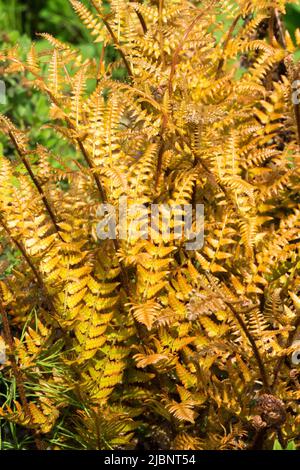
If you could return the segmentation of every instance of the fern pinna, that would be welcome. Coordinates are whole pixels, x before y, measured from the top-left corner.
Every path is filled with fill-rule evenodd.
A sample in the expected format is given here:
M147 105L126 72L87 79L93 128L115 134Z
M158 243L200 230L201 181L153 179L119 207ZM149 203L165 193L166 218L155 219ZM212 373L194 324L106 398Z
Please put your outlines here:
M7 139L7 147L0 161L0 223L3 248L12 250L18 259L13 271L1 273L1 316L5 353L1 353L3 390L17 385L17 399L2 398L1 417L28 429L28 447L98 449L233 449L270 448L276 436L284 447L291 439L299 446L299 333L300 317L299 238L300 221L299 178L300 107L292 97L300 69L293 57L300 44L299 29L292 38L282 24L286 0L206 0L198 3L184 0L109 1L109 11L97 0L86 2L70 0L73 8L91 34L92 41L101 45L99 56L87 60L76 48L45 33L39 35L49 42L49 49L40 54L33 43L24 62L18 46L1 53L6 75L13 74L49 97L49 127L64 140L65 155L57 155L33 140L29 129L20 128L3 114L0 118L1 128ZM203 204L205 213L204 247L188 251L182 239L165 239L159 226L146 237L136 238L129 229L126 237L98 240L97 229L99 203L106 203L118 209L120 198L126 198L129 225L137 222L129 207L141 203L143 215L150 216L150 204ZM108 46L116 48L118 59L108 65L105 54ZM125 80L116 79L116 70L124 70Z

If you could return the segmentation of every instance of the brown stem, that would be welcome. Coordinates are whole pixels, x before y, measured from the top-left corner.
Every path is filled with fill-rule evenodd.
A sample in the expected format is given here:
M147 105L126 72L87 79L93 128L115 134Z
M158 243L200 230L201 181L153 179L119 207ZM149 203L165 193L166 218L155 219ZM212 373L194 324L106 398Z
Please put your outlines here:
M164 151L165 145L165 143L162 137L161 138L161 144L158 153L157 165L156 169L155 180L155 190L157 190L160 178L162 166L162 159ZM162 131L164 127L165 126L163 126Z
M96 448L97 450L101 450L101 434L100 430L98 413L93 409L91 409L91 414L92 414L95 426L96 434L96 443L97 441Z
M109 32L112 38L115 45L118 50L119 51L124 63L126 69L130 78L134 77L133 76L131 68L128 61L127 60L125 55L119 44L118 40L115 35L112 29L107 21L103 19L103 22L105 26Z
M121 271L121 275L123 283L124 289L129 299L130 297L130 292L129 281L128 277L127 272L121 260L119 263ZM113 242L115 251L117 252L118 251L120 247L119 242L117 239L114 239Z
M11 331L6 311L3 306L2 299L0 299L0 311L3 325L3 329L5 341L9 348L9 353L12 371L16 381L16 384L20 398L22 404L26 415L32 425L34 424L34 420L27 400L23 377L22 373L19 368L16 361L15 356L15 345L13 337ZM40 438L34 435L34 438L37 449L40 450L44 449L44 446ZM35 434L34 431L31 433Z
M43 287L43 283L41 275L35 267L27 253L22 243L12 235L10 230L5 222L1 216L0 217L0 223L7 234L22 254L23 257L28 265L32 271L37 282L40 287Z
M271 14L271 15L269 19L268 25L268 29L269 41L272 46L273 44L273 40L275 35L274 34L274 28L275 16L275 12L273 8Z
M95 169L94 168L92 161L80 138L76 138L76 141L79 146L80 149L86 162L91 170ZM105 193L101 183L96 173L92 171L92 174L100 194L101 198L103 199L102 197ZM57 107L61 109L61 106L58 100L48 88L45 88L45 91L50 99ZM66 115L65 114L65 118L68 128L76 131L76 127L73 123L71 119ZM39 80L43 81L42 77L41 77L36 73L32 70L29 71Z
M222 70L224 63L224 57L227 47L232 36L235 28L241 16L240 13L235 19L232 24L229 30L223 46L222 57L219 62L216 75L216 79L218 79Z
M91 170L102 202L106 202L107 198L106 193L97 174L93 171L94 167L92 160L88 152L85 148L83 143L78 137L76 140L78 144L84 158L88 166ZM120 261L121 274L124 287L128 298L130 297L130 290L128 278L126 270L122 262ZM48 90L47 92L50 98L56 106L61 107L58 101L52 93ZM66 121L70 129L76 130L76 128L68 116L66 116ZM113 240L114 245L116 253L119 249L119 244L118 240Z
M76 141L81 151L86 162L91 170L95 169L94 168L92 161L80 138L75 138ZM93 171L92 174L100 194L101 198L105 193L97 174ZM61 106L58 100L48 88L44 88L45 91L50 99L57 107L61 109ZM68 128L76 131L76 127L73 123L71 119L65 114L65 120L67 124ZM32 70L29 71L39 80L43 81L42 77L40 76ZM14 146L16 142L18 151L21 150L18 145L15 139L13 140ZM40 186L38 181L35 177L34 183L39 185L40 189L42 190L41 186ZM21 151L20 157L22 153L25 156ZM31 172L33 176L35 175ZM29 167L28 170L29 172ZM62 240L61 236L60 237Z
M94 167L92 160L89 155L88 151L86 150L82 141L80 138L76 138L76 141L88 166L90 169L100 195L100 197L103 202L106 200L105 191L97 174L93 171ZM60 104L56 97L53 95L49 89L46 89L46 92L53 103L59 108L61 108ZM71 119L66 115L65 114L65 118L68 128L73 130L76 131L76 127L73 123Z
M277 437L280 444L283 450L284 449L286 448L286 443L281 429L279 429L281 428L277 429Z
M41 275L32 262L30 258L27 253L25 248L21 241L14 237L11 232L7 225L0 215L0 224L3 228L9 237L19 250L28 265L33 273L38 285L42 291L49 305L49 307L53 313L52 317L53 317L60 329L64 332L62 327L56 317L56 310L53 303L52 299L48 293L44 283Z
M129 77L132 78L133 76L131 68L121 47L120 46L119 42L107 20L105 19L104 18L99 8L96 4L94 0L91 0L91 2L94 7L101 18L112 39L114 44L119 51L122 58L125 66L127 70Z
M92 160L81 139L80 138L76 138L77 143L88 166L92 172L92 174L102 201L106 203L107 199L106 193L97 174L93 171L94 167ZM128 278L126 270L122 262L120 262L120 268L121 268L123 284L128 297L130 297L130 291ZM61 108L59 101L57 99L47 87L46 92L53 103L59 108ZM76 127L68 116L65 116L65 119L69 128L76 131ZM23 251L20 247L20 250L31 268L35 269L26 253L26 251L23 247ZM115 249L117 252L119 248L119 244L117 240L114 240ZM38 74L34 74L36 78L40 78ZM19 248L17 240L14 239L14 241ZM38 280L40 285L43 286L43 282L41 278L42 285ZM36 276L37 280L39 278Z
M286 48L286 43L285 36L282 24L278 10L275 8L273 8L271 14L269 21L268 28L269 40L271 45L273 46L274 44L274 37L276 41L276 35L274 31L274 26L276 21L278 31L279 41L280 45L284 48Z
M59 230L60 230L54 213L48 200L40 183L34 174L32 170L29 162L27 159L25 154L20 147L13 133L14 132L9 131L9 136L20 157L20 158L26 169L33 183L38 191L40 195L44 205L55 228L55 229L59 236L62 241L62 239Z
M136 13L138 17L142 27L144 34L148 33L147 32L147 27L144 19L141 13L137 11L136 12Z
M144 34L148 33L147 32L147 28L146 23L142 15L139 11L135 10L136 13L141 24ZM130 0L130 2L132 2L135 0Z
M169 95L171 97L173 89L172 84L174 77L176 68L178 61L179 53L181 52L182 48L190 33L199 20L200 20L205 13L205 11L202 11L201 13L196 16L189 26L185 31L182 38L174 52L172 59L169 77L169 81L168 85Z
M277 9L275 7L274 12L274 14L277 24L279 35L280 42L283 48L286 48L286 43L284 31L284 28L280 18L280 15Z
M96 184L98 190L102 201L105 201L106 199L105 191L103 187L97 174L93 171L94 167L91 159L81 140L77 139L78 144L86 162L91 170Z
M247 326L241 316L232 305L228 302L226 302L227 305L238 322L245 335L249 341L252 347L253 352L260 372L262 382L264 387L267 392L270 392L270 386L268 380L268 378L265 367L262 360L259 350L257 347L256 343Z
M204 170L213 180L214 185L227 196L228 196L228 192L224 185L216 180L215 176L201 156L197 155L195 155L195 161L200 164L200 165ZM180 136L183 142L190 147L190 145L186 138L184 136ZM195 164L195 168L197 165L198 164Z

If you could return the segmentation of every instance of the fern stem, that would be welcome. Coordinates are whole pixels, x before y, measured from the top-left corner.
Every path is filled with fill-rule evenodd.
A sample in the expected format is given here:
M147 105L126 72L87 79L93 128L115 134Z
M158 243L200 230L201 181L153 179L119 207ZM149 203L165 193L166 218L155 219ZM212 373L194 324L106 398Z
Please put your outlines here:
M268 31L269 41L272 46L273 46L273 40L275 35L274 34L274 27L275 15L274 10L273 8L271 15L269 19L268 26Z
M5 340L9 347L10 352L10 356L11 368L16 381L16 384L20 398L22 404L25 412L32 425L34 424L34 420L27 400L25 387L22 373L19 368L16 361L15 356L15 345L12 333L10 327L9 322L6 311L3 305L2 299L0 297L0 311L3 325L3 329ZM44 446L40 438L35 435L33 430L32 430L36 447L39 450L43 450Z
M119 52L123 60L125 67L130 78L134 77L133 76L131 68L123 51L120 46L118 41L112 29L107 21L103 19L103 22L105 26L109 32L113 40L114 44Z
M231 25L226 38L223 45L222 56L222 57L219 62L216 75L216 79L218 79L219 78L225 61L224 56L229 43L233 34L235 28L241 16L240 13L235 19Z
M148 29L147 30L147 26L143 16L139 11L135 10L137 16L141 24L144 34L146 34ZM134 0L130 0L130 2L134 2ZM140 3L139 1L138 3Z
M276 36L274 30L274 26L276 22L277 25L278 33L280 45L284 48L286 48L286 42L283 28L280 16L277 9L273 7L272 12L269 21L268 29L269 39L271 45L274 46L274 38L276 42Z
M100 430L99 421L97 414L94 409L91 409L91 413L93 416L94 421L95 425L96 433L97 449L95 450L101 450L101 434Z
M46 196L42 187L32 170L29 162L27 159L25 154L19 146L17 141L15 137L10 130L9 136L13 144L16 149L18 154L28 173L32 181L39 193L46 209L60 239L63 240L60 234L59 227L57 222L56 217Z
M32 272L36 280L38 285L42 291L54 315L52 316L63 333L64 331L62 327L56 317L56 310L54 306L53 302L46 288L41 275L34 265L29 257L23 244L16 238L12 234L10 230L5 222L0 215L0 223L10 239L20 251L24 259L28 265Z
M147 28L145 21L141 13L137 11L136 13L138 17L142 27L144 34L146 34L148 29Z
M56 222L54 225L57 227L57 231L61 241L64 241L60 235L59 228L57 224L55 216L41 186L33 173L25 155L19 147L11 131L9 134L11 138L13 143L17 150L22 160L34 183L42 196L44 204L45 204L53 223ZM94 168L92 161L90 157L81 140L82 139L77 138L76 141L80 149L87 164L91 170L95 169ZM97 174L92 171L93 176L102 200L103 202L105 199L105 192L99 179ZM58 100L48 88L45 88L45 91L50 99L57 107L61 109L61 106ZM65 114L65 119L67 124L69 128L76 131L76 127L73 123L71 119ZM38 80L42 79L38 74L31 70L30 71Z
M285 38L284 29L278 10L278 9L275 8L274 11L274 17L275 17L278 29L280 41L283 48L286 48L286 42Z
M77 142L87 164L92 172L93 177L95 182L102 201L103 203L106 199L106 196L105 191L97 174L93 171L94 167L91 159L81 140L77 138Z
M197 15L185 31L182 38L174 52L172 59L168 83L169 97L171 97L173 91L173 87L172 85L175 73L176 67L178 62L178 58L184 44L192 30L197 23L202 17L206 11L202 11L201 13Z
M249 341L252 347L253 352L260 372L261 378L265 391L270 392L271 390L268 380L268 378L266 370L258 348L255 341L242 317L230 303L225 301L227 306L229 307L232 313L238 322L245 335Z
M164 139L163 141L162 139L161 144L158 152L157 163L155 178L155 191L157 191L161 173L162 165L162 159L164 151L165 145ZM163 127L164 129L164 126Z
M83 156L87 164L91 171L99 193L101 199L104 204L107 200L106 192L98 176L94 171L94 166L92 160L81 139L77 138L76 140ZM130 297L130 291L128 278L126 270L122 262L118 262L120 266L123 284L128 298ZM48 95L56 106L60 107L60 104L53 94L48 90L47 91ZM76 127L68 116L66 116L66 121L69 128L76 130ZM116 253L119 249L119 244L117 240L113 240L114 245Z
M36 280L40 287L44 284L41 277L39 273L30 259L30 258L27 253L25 248L21 242L13 236L10 230L7 225L4 221L2 217L0 215L0 223L5 231L9 237L19 250L22 254L23 257L28 265L32 271Z
M200 165L204 170L213 180L214 185L227 196L228 196L228 192L226 188L222 183L217 181L215 176L214 174L207 165L205 161L198 155L195 155L195 162L199 163ZM189 142L187 140L184 136L180 136L182 140L185 144L189 146ZM195 167L198 165L196 164L193 166Z
M85 160L92 173L95 182L102 201L103 203L106 199L105 191L98 176L93 170L94 170L94 166L92 160L89 155L88 151L86 150L82 141L80 138L76 138L76 141ZM61 109L61 106L59 102L55 96L53 95L49 89L45 89L48 95L51 100L57 107ZM71 119L67 116L65 116L65 118L68 128L73 130L75 131L77 130Z
M117 38L114 33L109 23L104 18L102 14L94 0L91 0L91 2L94 7L101 18L112 39L114 44L116 48L119 52L121 56L129 76L131 79L133 76L132 71L130 66Z

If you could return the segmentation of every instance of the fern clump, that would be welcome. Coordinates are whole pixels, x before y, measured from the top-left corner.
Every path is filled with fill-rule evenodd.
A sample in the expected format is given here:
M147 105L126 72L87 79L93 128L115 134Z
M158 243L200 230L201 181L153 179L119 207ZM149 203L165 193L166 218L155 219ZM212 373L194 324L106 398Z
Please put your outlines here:
M284 448L291 439L299 446L299 333L300 317L299 234L300 224L299 175L300 107L292 98L300 71L292 56L300 44L300 31L292 39L279 20L285 9L285 0L191 1L179 0L111 1L109 14L98 0L91 0L89 7L77 0L69 1L96 43L102 43L101 56L86 60L74 47L42 32L50 49L39 55L33 43L26 61L20 59L17 46L0 54L7 74L19 74L49 99L49 127L64 140L65 154L57 155L31 138L29 129L18 129L8 116L0 116L1 129L7 137L7 150L0 160L0 224L2 241L15 251L19 261L12 272L1 276L1 315L5 354L1 353L3 383L9 390L15 380L18 392L15 401L2 399L1 417L28 429L28 446L52 449L76 448L87 449L230 449L271 448L276 437ZM126 198L128 228L137 221L129 207L141 203L142 215L150 217L151 204L205 206L204 247L188 251L183 239L165 238L159 226L145 237L136 238L130 229L120 237L121 226L116 227L117 237L98 239L99 204L109 204L118 212L121 198ZM108 65L105 61L105 50L111 44L118 52L118 61ZM127 73L123 81L115 79L117 69ZM267 24L266 34L259 34L261 24Z

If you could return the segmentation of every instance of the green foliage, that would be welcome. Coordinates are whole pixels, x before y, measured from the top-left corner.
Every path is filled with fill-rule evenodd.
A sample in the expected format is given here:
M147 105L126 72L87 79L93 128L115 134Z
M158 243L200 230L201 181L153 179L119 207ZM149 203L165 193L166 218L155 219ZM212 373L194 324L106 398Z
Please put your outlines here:
M283 448L277 439L275 439L273 447L273 450L292 450L296 450L296 447L294 441L290 441L286 447L285 449Z
M284 20L287 28L292 35L294 35L297 28L299 28L300 22L300 5L294 4L289 4L287 5L286 14Z

